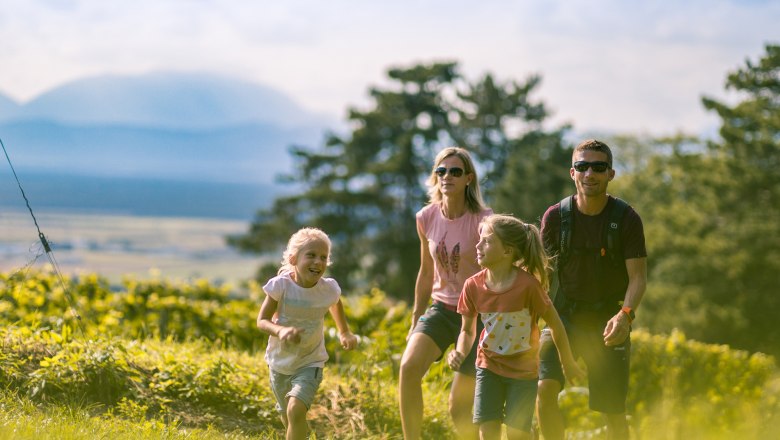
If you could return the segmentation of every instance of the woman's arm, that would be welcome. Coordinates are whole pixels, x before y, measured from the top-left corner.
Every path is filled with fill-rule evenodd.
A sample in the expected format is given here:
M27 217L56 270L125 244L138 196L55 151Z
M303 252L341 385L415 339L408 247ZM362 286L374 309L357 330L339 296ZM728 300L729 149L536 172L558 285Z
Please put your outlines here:
M421 263L415 286L415 294L411 328L409 331L409 336L416 325L418 320L424 313L429 304L433 288L434 262L428 247L428 241L423 230L422 225L418 219L417 224L417 229L420 242L420 255Z

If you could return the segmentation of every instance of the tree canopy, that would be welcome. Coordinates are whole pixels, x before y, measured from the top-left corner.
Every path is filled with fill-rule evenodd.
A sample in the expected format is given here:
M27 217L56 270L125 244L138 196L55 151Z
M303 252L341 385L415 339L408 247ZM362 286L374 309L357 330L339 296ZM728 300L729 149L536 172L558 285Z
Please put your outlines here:
M643 306L643 323L655 331L667 332L675 326L697 340L730 344L739 347L779 354L780 329L770 320L770 311L780 311L780 297L777 280L780 270L780 46L768 45L764 56L756 63L749 61L727 76L726 88L735 92L738 100L732 105L707 97L703 98L703 105L721 118L720 138L707 143L685 136L647 141L654 153L643 159L643 167L615 182L614 188L622 192L632 204L639 207L645 225L649 257L649 288Z
M538 217L541 204L528 202L523 193L539 190L562 192L561 188L548 187L549 179L513 189L513 184L504 182L504 177L516 179L517 171L509 172L511 167L526 173L539 158L555 158L564 148L562 142L564 127L548 132L542 128L548 113L543 103L533 100L531 96L541 80L537 75L522 81L499 82L489 74L471 82L460 74L456 62L391 68L386 74L392 83L386 88L370 88L373 103L367 110L349 109L347 120L352 131L348 135L329 134L321 148L294 147L291 151L296 163L295 172L286 178L304 188L299 194L277 198L270 209L259 210L247 234L230 238L231 244L241 249L258 252L276 252L293 231L303 226L317 226L329 234L334 244L331 274L346 287L366 283L379 285L396 298L411 299L419 264L420 246L415 224L415 213L428 202L424 179L431 171L435 154L443 147L457 145L470 150L478 164L481 182L487 197L495 191L501 210ZM522 152L527 152L527 165L517 159Z

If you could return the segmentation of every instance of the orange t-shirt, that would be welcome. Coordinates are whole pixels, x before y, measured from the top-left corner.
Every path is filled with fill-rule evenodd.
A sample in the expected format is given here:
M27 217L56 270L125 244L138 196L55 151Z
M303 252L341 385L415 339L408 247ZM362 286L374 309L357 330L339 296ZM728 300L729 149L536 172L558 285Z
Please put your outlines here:
M484 329L479 336L476 366L505 377L519 379L534 379L538 377L539 329L537 323L538 319L552 304L547 293L543 289L538 280L523 269L518 268L515 281L509 289L501 292L496 292L489 289L486 284L487 271L483 270L466 280L458 305L458 312L463 315L474 317L478 314L484 325Z

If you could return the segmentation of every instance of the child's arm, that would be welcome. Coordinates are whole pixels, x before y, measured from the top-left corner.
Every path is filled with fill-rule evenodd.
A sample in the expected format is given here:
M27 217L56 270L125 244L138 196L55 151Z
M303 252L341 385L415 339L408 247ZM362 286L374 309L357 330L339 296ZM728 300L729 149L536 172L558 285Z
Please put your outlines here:
M270 335L275 336L282 341L294 343L300 342L300 337L301 329L294 327L288 327L279 325L272 322L272 318L278 306L278 302L266 294L265 298L257 318L257 328Z
M463 361L469 354L473 345L476 335L476 316L470 316L462 315L462 327L454 350L451 351L448 356L448 365L454 370L459 369Z
M550 306L542 316L545 321L552 331L552 337L559 354L564 373L567 379L580 378L585 377L585 372L580 368L575 359L571 350L567 334L558 314L554 307Z
M349 350L353 349L357 344L357 340L356 336L352 334L349 328L341 299L339 298L338 302L331 306L329 310L336 324L339 334L339 339L341 344L344 349Z

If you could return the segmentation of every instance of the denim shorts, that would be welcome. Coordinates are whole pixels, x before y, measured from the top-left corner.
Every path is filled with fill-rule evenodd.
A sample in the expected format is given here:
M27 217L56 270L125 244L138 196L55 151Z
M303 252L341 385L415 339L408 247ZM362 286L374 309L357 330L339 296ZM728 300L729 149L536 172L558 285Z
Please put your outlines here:
M306 367L297 371L292 375L285 375L270 369L270 378L271 386L277 401L276 409L281 412L287 411L286 410L289 397L295 397L304 403L308 409L311 405L322 380L322 368L318 367Z
M449 347L457 342L461 329L461 315L446 305L435 300L427 310L424 315L420 317L412 333L422 333L430 337L435 343L441 351L443 356ZM457 372L465 374L473 377L475 374L475 369L477 349L477 342L483 327L481 319L477 316L477 336L469 354L463 361Z
M534 413L538 383L536 379L520 379L508 378L494 373L487 369L476 368L476 384L473 422L477 424L492 421L501 421L509 427L526 432L531 432L532 420Z
M624 343L617 346L605 346L603 338L603 331L610 316L595 318L583 313L571 317L561 316L574 354L583 358L587 366L589 393L589 406L592 410L610 414L625 414L629 380L631 341L629 336ZM564 386L564 378L557 350L553 342L549 327L541 332L540 345L540 379L554 379Z

